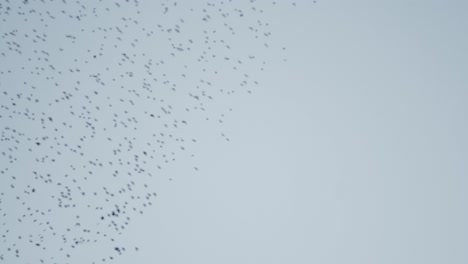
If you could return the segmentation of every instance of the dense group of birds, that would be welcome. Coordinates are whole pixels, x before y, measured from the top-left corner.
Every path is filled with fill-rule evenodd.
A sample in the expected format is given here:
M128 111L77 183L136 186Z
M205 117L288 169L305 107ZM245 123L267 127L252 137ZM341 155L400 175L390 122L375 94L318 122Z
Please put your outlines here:
M135 218L145 213L155 200L157 187L154 178L165 178L164 169L184 157L194 157L198 142L195 131L206 122L216 123L221 141L231 140L221 128L232 107L231 102L253 92L259 84L257 78L271 59L284 56L285 48L271 41L272 29L265 14L297 7L295 2L285 1L226 0L222 1L120 0L0 0L0 263L76 263L77 255L88 255L91 263L110 262L123 253L140 249L135 241L122 241L119 237ZM190 164L191 172L199 174L197 164ZM107 250L93 251L96 245Z

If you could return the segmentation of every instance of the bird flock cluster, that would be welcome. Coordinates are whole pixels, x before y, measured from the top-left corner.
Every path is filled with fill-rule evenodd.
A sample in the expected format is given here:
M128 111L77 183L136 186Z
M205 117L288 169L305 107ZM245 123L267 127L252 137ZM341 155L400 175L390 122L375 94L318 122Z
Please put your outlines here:
M133 220L143 214L155 202L157 186L154 179L166 177L163 170L172 164L187 166L177 161L182 157L190 159L195 156L198 142L195 131L208 121L220 129L220 140L230 140L222 130L222 125L232 108L232 101L253 92L259 84L257 79L270 60L283 56L285 48L272 41L272 28L265 14L297 7L295 2L285 1L225 0L221 1L118 0L0 0L0 263L76 263L77 255L88 256L89 263L109 263L125 252L140 250L136 244L119 238ZM199 173L196 164L190 164L193 174ZM96 245L107 250L93 251Z

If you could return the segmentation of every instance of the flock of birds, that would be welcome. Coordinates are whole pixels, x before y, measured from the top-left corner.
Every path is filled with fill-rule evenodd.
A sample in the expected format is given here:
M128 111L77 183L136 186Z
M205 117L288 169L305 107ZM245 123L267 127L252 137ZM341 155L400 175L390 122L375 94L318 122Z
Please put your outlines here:
M266 19L268 11L296 7L296 2L241 0L208 1L138 0L1 0L0 6L0 263L76 263L77 255L87 255L91 263L108 263L127 252L140 250L137 245L119 238L133 220L143 214L155 202L157 186L154 179L165 177L164 169L171 164L187 166L177 161L182 157L194 157L198 142L194 131L208 121L220 128L220 140L230 140L222 130L223 121L232 109L232 101L252 92L259 83L257 78L271 59L281 56L285 49L271 41L272 28ZM109 249L97 252L92 249L97 245ZM199 168L193 163L190 167L195 175Z

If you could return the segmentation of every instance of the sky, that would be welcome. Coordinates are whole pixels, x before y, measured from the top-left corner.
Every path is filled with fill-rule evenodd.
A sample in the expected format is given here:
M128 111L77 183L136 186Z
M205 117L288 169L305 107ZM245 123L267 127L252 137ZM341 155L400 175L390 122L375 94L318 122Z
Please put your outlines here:
M297 7L265 8L264 20L270 23L272 49L264 52L261 46L251 46L240 37L230 41L239 54L259 53L269 61L262 72L253 65L245 69L261 83L251 92L220 99L211 105L210 114L226 113L222 124L198 122L180 133L197 139L198 144L191 150L197 157L181 156L175 164L167 166L150 181L157 193L152 206L136 217L118 239L129 244L138 244L139 250L123 254L109 263L227 263L313 263L334 264L343 263L460 264L468 262L468 212L466 204L468 200L468 103L468 64L467 3L463 1L328 1L297 1ZM108 245L104 243L84 247L69 263L86 263ZM238 80L232 70L225 69L217 83L229 87ZM19 174L28 170L28 158L10 168ZM168 93L167 98L176 105L189 105L188 100ZM2 212L14 212L14 203L2 197ZM6 90L18 80L0 80L0 91ZM157 54L162 50L142 43L140 49ZM12 258L9 263L29 263L38 256L31 253L24 262ZM95 183L112 187L115 182L97 179ZM102 146L97 143L89 147L98 153ZM180 65L176 63L167 69L175 73ZM135 131L136 137L147 137L144 131ZM1 191L8 188L6 180L1 182ZM208 66L222 70L215 62ZM229 137L229 142L221 136L221 132ZM105 104L104 98L93 103ZM140 109L152 109L149 104ZM187 26L197 28L197 23ZM61 167L54 167L59 174Z

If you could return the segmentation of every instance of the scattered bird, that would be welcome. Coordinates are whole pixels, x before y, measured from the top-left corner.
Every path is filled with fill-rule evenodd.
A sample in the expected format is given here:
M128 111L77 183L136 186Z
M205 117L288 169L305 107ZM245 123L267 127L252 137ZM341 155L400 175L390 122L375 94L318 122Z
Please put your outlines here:
M232 110L232 101L254 92L259 83L257 78L269 62L284 53L286 49L271 41L272 28L266 18L268 12L301 6L295 2L285 3L253 0L233 1L180 1L166 0L152 1L130 0L125 1L3 0L0 6L0 263L76 263L77 256L91 256L91 263L111 262L120 255L143 250L131 242L119 239L134 219L140 217L153 205L159 187L154 178L174 180L164 175L164 169L170 166L186 166L178 160L187 157L193 161L191 173L198 174L204 170L195 165L196 144L201 144L194 131L207 124L225 141L232 141L221 128ZM108 250L96 252L92 249L97 245Z

